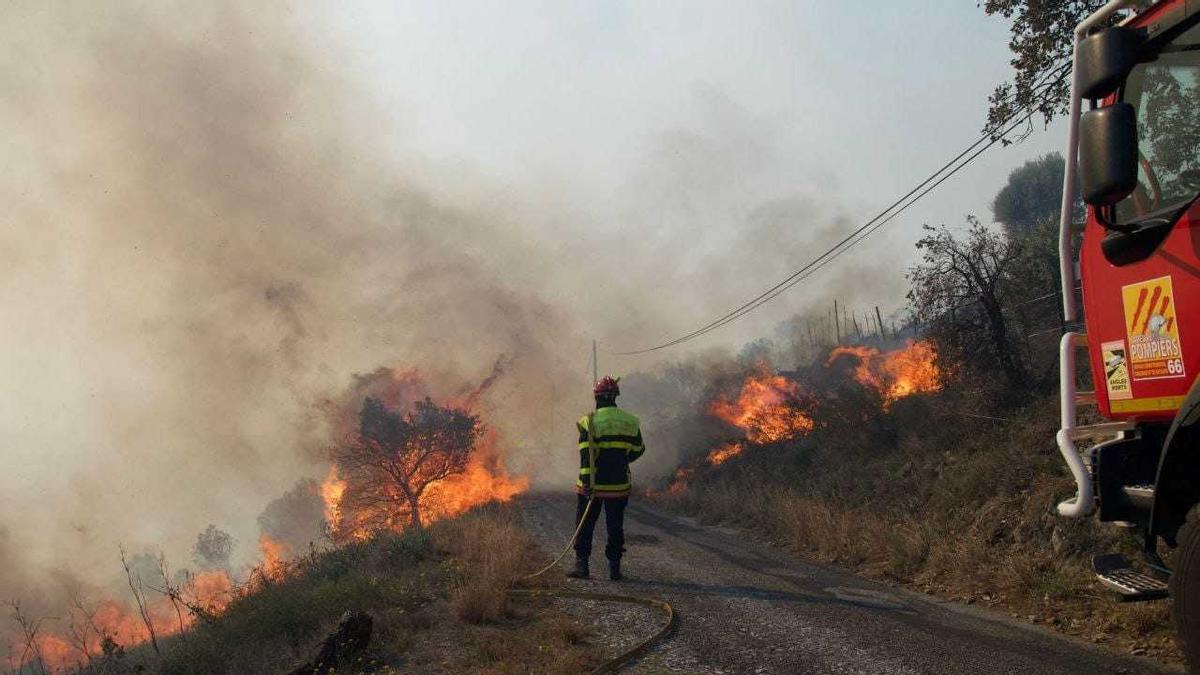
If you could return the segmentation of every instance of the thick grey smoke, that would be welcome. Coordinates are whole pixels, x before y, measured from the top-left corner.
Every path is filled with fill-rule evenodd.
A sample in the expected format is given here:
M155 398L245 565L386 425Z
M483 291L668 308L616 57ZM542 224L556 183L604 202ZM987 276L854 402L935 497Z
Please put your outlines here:
M378 367L420 368L435 391L452 395L483 381L501 355L509 360L482 405L511 453L508 467L545 484L569 484L574 460L570 424L589 402L587 352L592 335L611 345L638 346L739 302L765 279L784 271L845 214L820 196L828 185L778 171L791 160L771 151L772 130L717 92L700 89L697 104L709 116L695 129L665 133L649 144L640 167L605 211L589 215L558 202L552 191L523 193L403 153L403 114L381 108L372 92L347 74L346 47L324 31L319 15L288 3L266 3L251 12L233 3L50 3L7 4L0 12L0 219L0 297L5 329L0 335L0 435L6 467L0 482L0 593L7 594L54 570L95 581L111 578L118 540L135 550L160 548L181 565L198 532L213 522L240 541L239 562L256 556L257 513L304 478L323 476L329 438L319 403ZM604 369L621 373L651 361L616 362L603 355Z

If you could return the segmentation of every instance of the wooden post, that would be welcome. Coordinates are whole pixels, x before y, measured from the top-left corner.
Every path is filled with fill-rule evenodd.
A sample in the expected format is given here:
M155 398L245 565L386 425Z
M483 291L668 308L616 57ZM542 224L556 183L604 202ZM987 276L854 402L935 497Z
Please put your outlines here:
M841 344L841 322L839 316L838 302L835 298L833 311L835 323L836 339L837 344Z
M880 337L886 339L886 335L883 323L882 322L880 310L878 306L875 306L875 311L877 322L880 332Z

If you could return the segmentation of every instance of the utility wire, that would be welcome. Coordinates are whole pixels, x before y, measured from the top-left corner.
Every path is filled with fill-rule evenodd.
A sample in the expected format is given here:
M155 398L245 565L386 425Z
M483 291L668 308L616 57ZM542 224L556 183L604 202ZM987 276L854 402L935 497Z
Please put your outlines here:
M1018 109L996 127L1002 127L1027 110L1016 122L999 132L989 131L904 195L817 257L786 278L746 303L696 330L654 347L613 353L624 356L642 354L660 350L689 341L737 320L794 286L832 261L900 214L997 143L1019 126L1027 122L1037 112L1037 105L1050 97L1046 92L1066 78L1071 64L1064 64L1049 70L1039 86L1042 98ZM1052 82L1047 78L1058 75Z

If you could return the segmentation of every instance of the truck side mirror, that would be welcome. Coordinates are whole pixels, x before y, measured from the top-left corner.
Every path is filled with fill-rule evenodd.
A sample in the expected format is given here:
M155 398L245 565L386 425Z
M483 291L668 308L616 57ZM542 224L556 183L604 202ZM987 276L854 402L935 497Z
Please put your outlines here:
M1093 34L1082 40L1078 46L1076 56L1076 75L1080 93L1084 99L1101 99L1116 91L1136 64L1141 39L1135 30L1119 26L1114 26Z
M1079 163L1083 200L1091 206L1107 206L1117 203L1133 192L1137 185L1137 170L1138 152L1136 114L1134 107L1127 103L1117 103L1089 111L1082 116L1080 123Z

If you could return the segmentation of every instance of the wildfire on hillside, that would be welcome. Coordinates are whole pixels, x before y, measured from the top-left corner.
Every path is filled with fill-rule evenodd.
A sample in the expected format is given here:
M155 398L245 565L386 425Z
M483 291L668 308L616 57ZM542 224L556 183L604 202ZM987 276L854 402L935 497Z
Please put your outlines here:
M717 466L744 454L749 446L769 444L808 435L817 427L820 419L821 399L793 377L779 373L764 363L759 363L741 382L736 396L719 396L706 407L710 414L736 428L743 434L743 440L721 443L707 452L703 461L710 466ZM936 353L930 342L910 340L902 348L886 351L866 346L839 346L834 348L823 362L827 367L843 356L857 360L852 372L855 381L879 392L885 410L897 400L914 394L940 390L943 377L936 363ZM667 489L669 495L684 490L693 470L680 468ZM816 372L816 377L827 377Z
M188 629L196 622L198 614L209 616L220 614L242 590L237 588L226 570L205 570L190 576L178 587L175 599L163 594L146 594L145 617L141 616L137 608L114 598L103 600L93 607L85 607L82 601L67 611L60 623L66 624L57 632L42 631L32 641L19 643L21 648L9 656L8 663L13 672L40 660L45 672L61 672L81 668L113 646L127 647L149 642L151 628L159 639ZM143 590L156 586L151 580L141 580Z
M917 341L909 339L904 348L883 352L871 347L856 346L850 347L837 347L830 354L826 362L831 363L841 355L850 355L859 360L855 371L855 379L864 385L882 392L885 406L903 397L918 393L936 391L941 388L941 374L936 362L936 352L928 341Z
M424 524L463 513L473 507L492 501L506 502L527 489L529 484L528 477L510 475L496 463L496 455L485 452L479 457L472 459L463 472L435 483L421 498L421 519ZM410 525L406 517L390 517L376 509L364 507L352 508L343 506L343 496L346 490L346 481L342 479L334 464L321 485L321 492L332 536L335 542L360 541L367 539L380 530L401 531Z
M258 542L262 556L259 568L262 575L269 580L278 580L286 574L286 562L294 556L290 546L284 542L274 539L265 533L261 533Z
M730 458L739 454L743 451L743 444L736 442L731 442L713 449L707 456L707 461L712 465L718 465L724 462Z
M398 371L383 369L360 380L355 394L333 411L342 428L347 447L370 445L362 452L333 451L334 462L319 489L333 540L337 543L367 539L377 531L401 531L419 520L422 525L456 515L490 501L508 501L529 487L528 477L511 475L503 468L501 441L495 430L485 427L475 409L483 392L496 380L503 364L502 360L480 386L441 402L434 402L420 373L414 370ZM392 442L364 437L365 411L362 407L364 401L377 400L382 420L400 429ZM386 474L400 478L363 487L362 481L369 481L372 458L386 465Z
M756 371L745 379L736 400L719 398L710 405L709 410L713 415L742 430L750 442L760 444L786 440L812 431L814 423L811 417L803 410L804 396L798 383L770 370L765 364L760 364Z
M14 635L14 653L7 662L13 672L40 662L49 673L77 669L103 654L106 646L126 648L151 641L151 629L156 639L188 630L200 616L219 616L235 599L257 592L266 584L282 580L295 571L293 544L263 532L258 537L259 562L237 580L227 569L207 570L188 575L176 588L170 581L150 579L130 580L141 586L145 603L144 615L135 603L109 598L85 609L82 604L70 611L53 631L45 627L31 640ZM427 481L419 498L421 524L452 516L489 501L507 501L528 488L528 478L510 475L503 467L500 436L479 422L462 469ZM411 414L417 402L428 402L426 410L453 412L447 419L479 419L474 411L487 387L501 374L502 360L482 385L448 399L443 405L433 404L425 380L418 371L383 369L359 378L351 394L328 408L335 431L347 435L355 426L364 397L373 395L387 408ZM326 529L335 544L364 540L381 530L400 531L411 525L410 519L387 513L388 505L352 506L345 497L355 489L334 460L312 498L322 502ZM451 436L434 425L432 432L417 437L421 442L441 443Z

